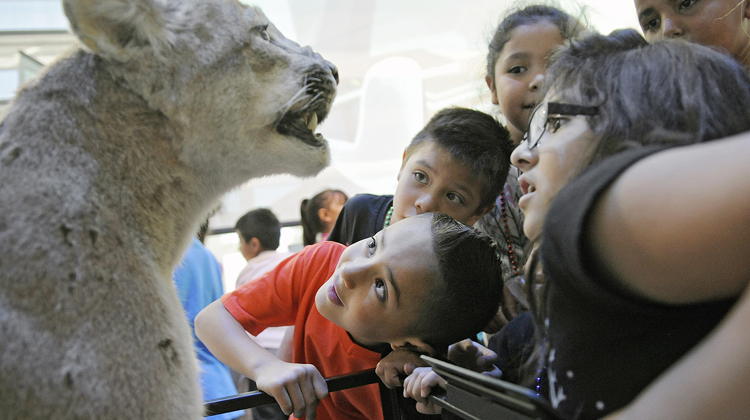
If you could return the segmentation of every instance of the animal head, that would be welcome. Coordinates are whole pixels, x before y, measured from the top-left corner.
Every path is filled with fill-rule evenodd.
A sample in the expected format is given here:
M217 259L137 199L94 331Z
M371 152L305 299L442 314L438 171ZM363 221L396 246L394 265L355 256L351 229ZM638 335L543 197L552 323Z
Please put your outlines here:
M142 97L150 108L161 113L172 123L178 134L175 147L179 152L179 159L189 167L203 173L205 179L218 189L231 187L252 178L277 173L289 173L300 176L313 176L329 163L329 149L326 140L315 132L318 123L326 118L335 95L338 78L335 66L307 47L302 47L284 37L258 8L244 5L235 0L63 0L64 10L76 35L118 84Z

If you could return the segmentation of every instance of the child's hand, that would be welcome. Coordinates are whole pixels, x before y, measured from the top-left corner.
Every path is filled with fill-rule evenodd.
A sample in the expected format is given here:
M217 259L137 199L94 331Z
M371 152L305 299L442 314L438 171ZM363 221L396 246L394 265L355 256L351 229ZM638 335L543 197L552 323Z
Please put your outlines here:
M471 340L467 339L454 344L449 347L447 356L450 361L463 368L479 372L491 371L495 369L494 363L497 359L497 354L491 350L484 346Z
M400 376L405 376L411 374L416 367L429 365L419 357L421 356L418 353L403 349L399 349L393 351L380 361L376 368L376 373L384 384L389 388L399 387L403 386Z
M442 378L429 367L418 367L404 380L404 397L410 397L417 401L416 407L419 412L425 414L440 414L442 410L441 407L431 402L428 398L435 386L445 387L446 381Z
M295 418L301 418L304 414L308 420L315 420L316 408L320 400L328 396L328 390L326 382L316 367L308 364L298 364L279 361L280 362L267 364L257 371L256 382L258 389L263 391L274 397L283 411L287 415L293 413Z

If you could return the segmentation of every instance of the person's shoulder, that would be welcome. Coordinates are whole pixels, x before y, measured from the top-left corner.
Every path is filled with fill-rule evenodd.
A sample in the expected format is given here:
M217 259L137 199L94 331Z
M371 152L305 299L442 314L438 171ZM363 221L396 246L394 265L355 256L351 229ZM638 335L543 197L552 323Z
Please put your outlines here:
M384 212L392 205L393 199L393 195L357 194L349 199L345 204L342 212L344 218L354 219L358 219L365 216L371 216L376 217L381 211ZM340 223L337 219L337 225Z
M377 206L381 205L385 203L390 203L393 199L393 195L384 195L362 194L357 194L349 199L344 206L351 207L370 207L374 205Z
M191 265L199 266L203 264L210 264L208 265L219 264L212 252L202 243L195 237L193 237L182 259L181 263L176 267Z
M322 261L328 259L335 259L336 262L347 246L340 243L331 241L323 241L318 243L307 246L297 254L297 258L301 258L313 260L318 260Z

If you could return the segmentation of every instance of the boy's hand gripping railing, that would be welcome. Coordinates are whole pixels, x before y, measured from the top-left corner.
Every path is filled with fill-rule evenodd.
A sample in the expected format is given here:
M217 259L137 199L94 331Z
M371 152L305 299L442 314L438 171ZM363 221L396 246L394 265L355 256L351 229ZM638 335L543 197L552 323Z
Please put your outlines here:
M231 396L210 400L205 403L206 416L220 414L262 406L276 403L276 399L262 391L253 391ZM379 379L374 369L370 369L359 372L337 376L326 379L329 392L333 392L356 387L377 383Z

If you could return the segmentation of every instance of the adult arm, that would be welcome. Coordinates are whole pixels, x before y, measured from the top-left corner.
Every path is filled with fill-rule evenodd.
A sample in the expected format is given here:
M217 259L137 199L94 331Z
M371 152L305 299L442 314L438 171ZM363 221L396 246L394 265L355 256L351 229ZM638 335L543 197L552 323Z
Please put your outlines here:
M295 417L300 417L304 414L309 419L315 419L315 409L320 399L325 398L328 393L325 381L317 369L313 365L297 364L284 362L252 340L243 327L224 306L221 300L217 300L200 312L195 320L195 328L197 336L217 358L234 370L254 380L260 390L265 391L276 399L285 414L294 413Z
M624 172L595 205L586 235L599 270L617 279L620 284L638 294L663 303L688 303L736 297L746 288L750 271L750 166L750 133L723 140L667 150L644 159Z

